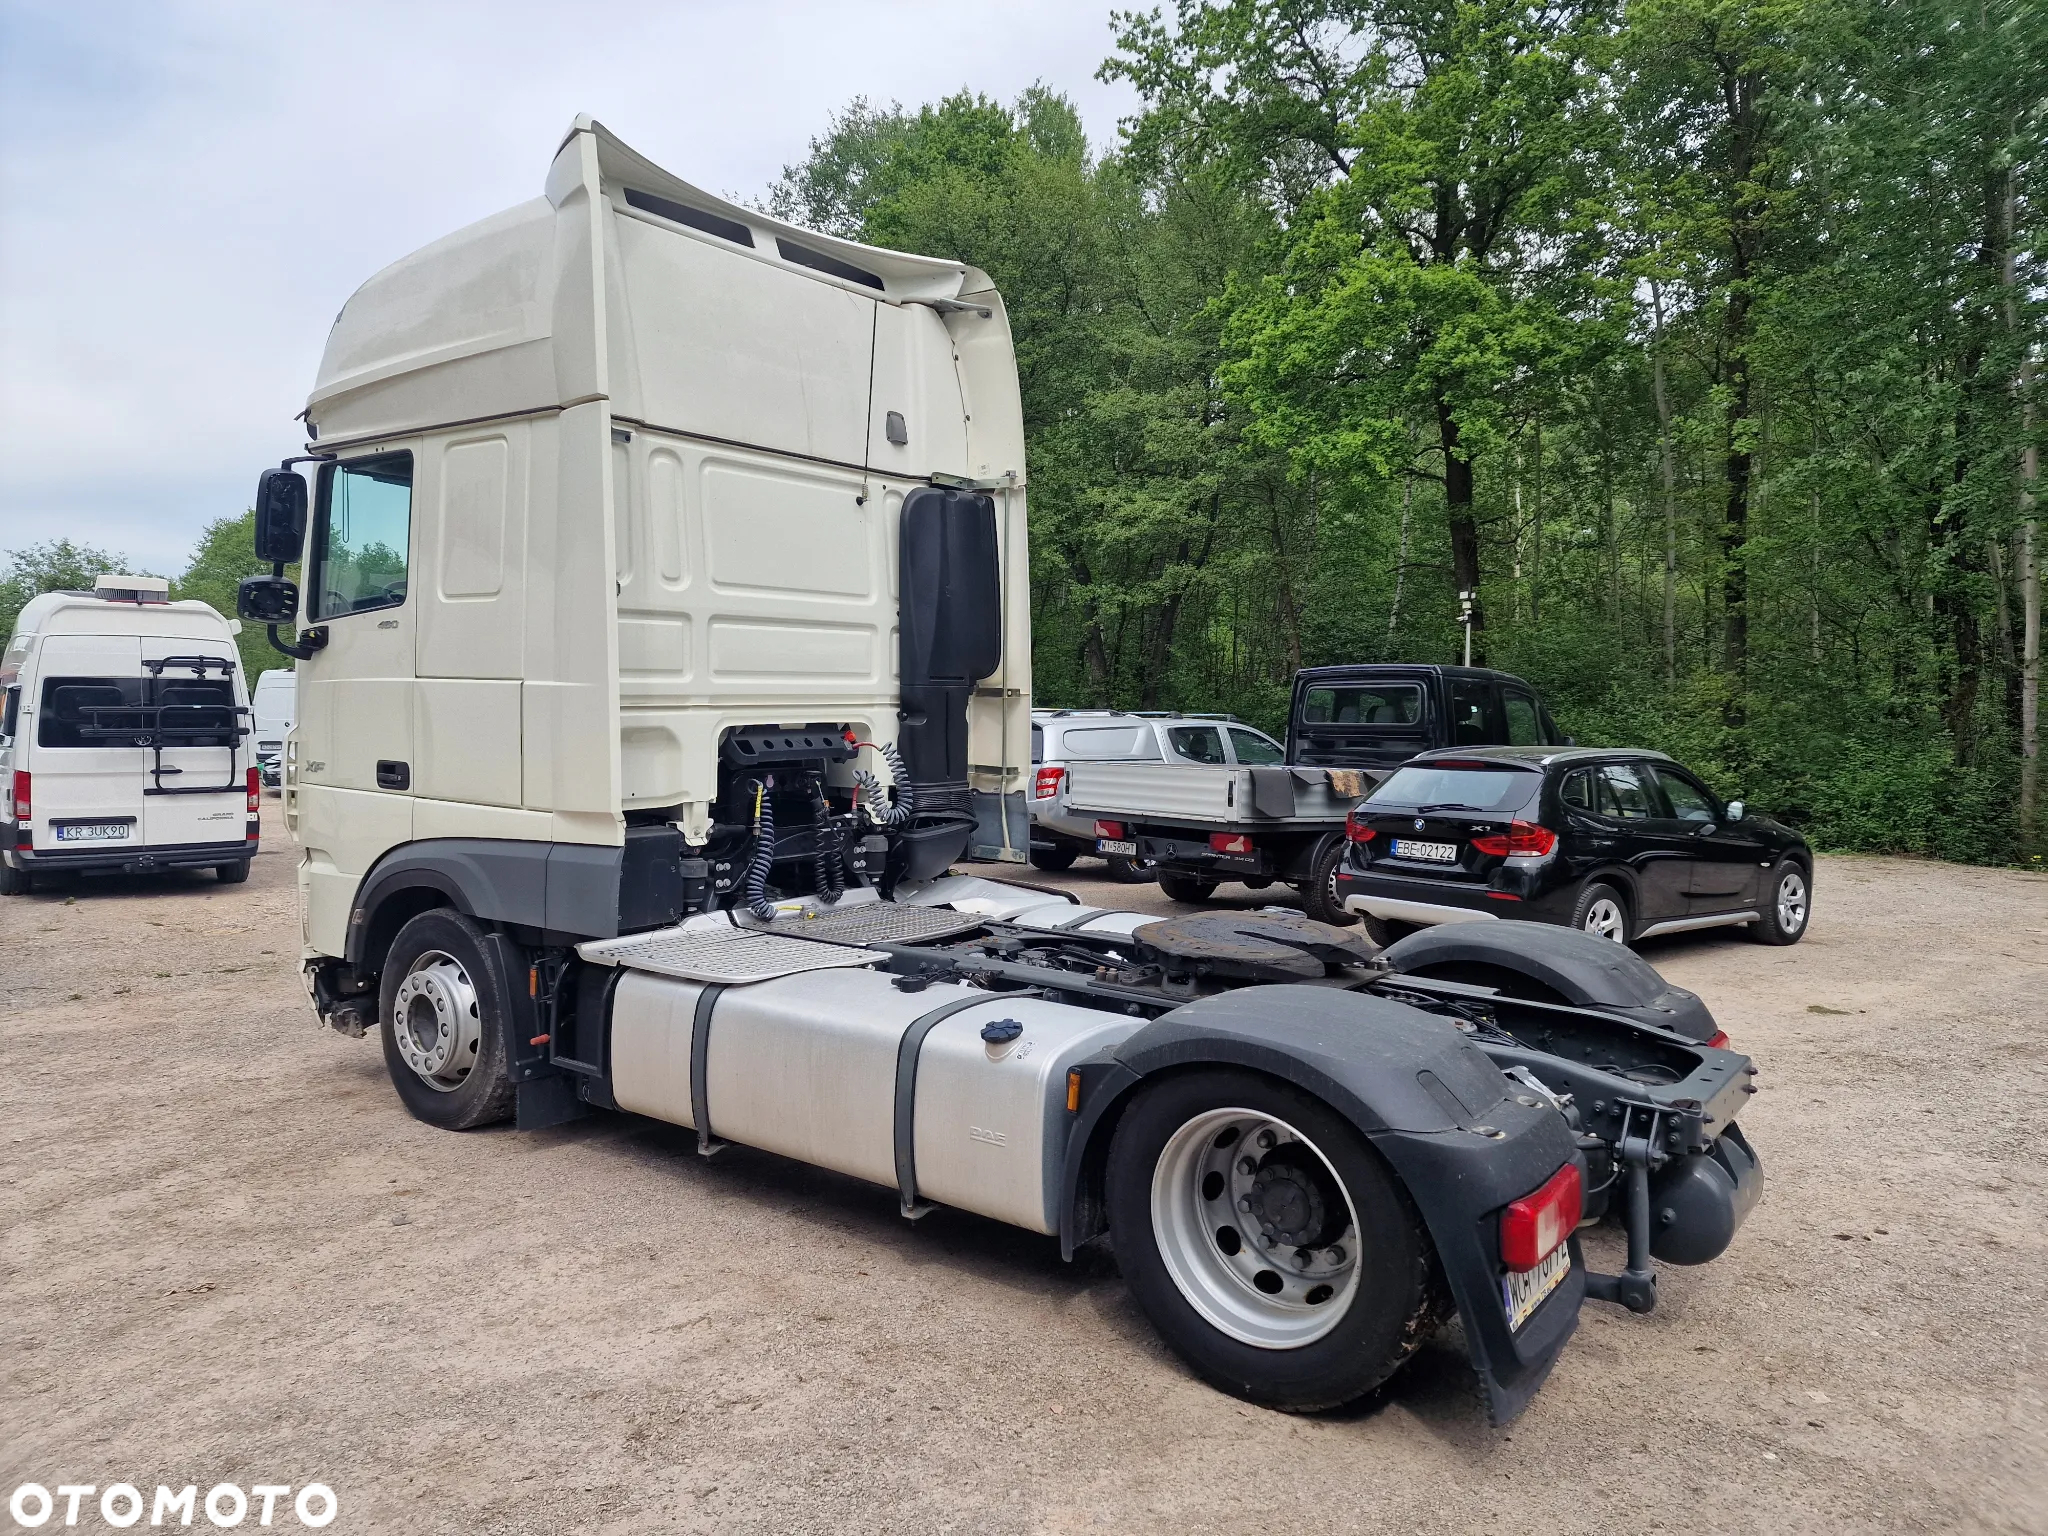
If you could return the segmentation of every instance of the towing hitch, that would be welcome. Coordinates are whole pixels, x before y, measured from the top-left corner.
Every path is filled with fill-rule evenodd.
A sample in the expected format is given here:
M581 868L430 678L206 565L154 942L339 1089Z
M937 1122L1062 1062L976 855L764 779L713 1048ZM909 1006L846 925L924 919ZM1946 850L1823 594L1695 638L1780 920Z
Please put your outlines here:
M1705 1151L1673 1154L1674 1138L1665 1132L1663 1108L1628 1104L1615 1150L1626 1180L1623 1216L1627 1240L1626 1266L1620 1274L1588 1273L1586 1295L1621 1305L1635 1313L1648 1313L1656 1307L1657 1286L1651 1258L1686 1265L1706 1263L1723 1253L1760 1194L1762 1179L1759 1161L1740 1130L1732 1125Z

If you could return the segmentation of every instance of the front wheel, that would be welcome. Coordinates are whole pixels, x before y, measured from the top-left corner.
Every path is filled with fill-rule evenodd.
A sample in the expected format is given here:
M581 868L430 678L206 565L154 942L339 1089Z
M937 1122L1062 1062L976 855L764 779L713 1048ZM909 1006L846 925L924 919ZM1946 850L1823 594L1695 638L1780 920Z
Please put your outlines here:
M445 1129L468 1129L505 1118L513 1110L514 1086L508 1076L506 1023L509 1006L505 981L485 948L483 933L472 920L450 910L436 909L416 915L400 929L387 954L380 989L381 1039L388 1072L401 1099L416 1118Z
M1177 902L1196 904L1208 901L1216 890L1218 882L1171 871L1160 871L1157 878L1161 890L1168 898Z
M1242 1070L1204 1069L1166 1079L1140 1096L1120 1122L1110 1149L1106 1188L1111 1239L1130 1290L1170 1348L1213 1385L1254 1402L1289 1411L1312 1411L1349 1403L1381 1386L1431 1332L1441 1313L1429 1244L1414 1208L1378 1153L1330 1106L1291 1085Z
M1032 866L1044 872L1060 872L1069 869L1075 862L1078 855L1074 850L1060 847L1032 848L1028 856Z
M1787 858L1779 861L1767 879L1765 904L1757 922L1751 925L1752 936L1759 942L1776 946L1795 944L1803 935L1810 920L1811 892L1809 872L1795 859Z

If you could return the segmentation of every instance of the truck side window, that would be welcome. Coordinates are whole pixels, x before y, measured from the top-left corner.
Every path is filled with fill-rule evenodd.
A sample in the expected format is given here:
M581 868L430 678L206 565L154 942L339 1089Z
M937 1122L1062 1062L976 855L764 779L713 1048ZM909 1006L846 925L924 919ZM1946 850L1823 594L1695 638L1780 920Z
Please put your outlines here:
M1224 764L1225 758L1220 733L1214 726L1170 727L1167 733L1172 750L1185 760L1201 764Z
M1513 690L1504 690L1503 699L1508 745L1542 745L1545 741L1545 735L1535 701L1529 695Z
M398 453L329 466L322 475L315 541L315 566L311 576L313 618L320 620L403 604L406 597L413 467L411 453Z

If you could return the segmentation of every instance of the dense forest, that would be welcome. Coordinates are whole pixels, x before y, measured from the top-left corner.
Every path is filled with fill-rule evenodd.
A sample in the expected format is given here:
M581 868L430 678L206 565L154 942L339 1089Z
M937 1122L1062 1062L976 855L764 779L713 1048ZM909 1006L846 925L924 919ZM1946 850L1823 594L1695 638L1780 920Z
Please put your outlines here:
M1179 0L1173 13L1113 14L1103 76L1133 85L1143 105L1108 154L1094 154L1071 102L1048 86L1005 105L969 91L914 108L852 100L767 196L772 211L835 234L976 263L1004 292L1017 345L1028 435L1038 702L1228 710L1273 728L1297 666L1337 661L1459 658L1459 592L1477 593L1474 658L1529 677L1580 741L1660 746L1828 846L2000 862L2042 858L2038 770L2040 591L2038 370L2048 298L2037 175L2048 130L2048 7L2032 0ZM245 521L211 528L178 588L226 607L248 557ZM26 592L98 553L56 545L18 553L0 621Z
M1094 157L1069 101L1044 87L1007 106L968 92L912 109L852 101L774 188L769 207L817 228L981 265L1006 295L1023 379L1033 531L1035 691L1039 703L1223 709L1275 726L1295 667L1344 660L1459 658L1459 591L1479 594L1474 657L1534 680L1579 740L1661 746L1830 846L2002 861L2038 855L2039 535L2033 496L2041 437L2033 375L2048 307L2035 173L2048 123L2048 8L2027 0L1556 0L1181 0L1172 14L1116 14L1104 76L1131 82L1144 102L1111 154Z

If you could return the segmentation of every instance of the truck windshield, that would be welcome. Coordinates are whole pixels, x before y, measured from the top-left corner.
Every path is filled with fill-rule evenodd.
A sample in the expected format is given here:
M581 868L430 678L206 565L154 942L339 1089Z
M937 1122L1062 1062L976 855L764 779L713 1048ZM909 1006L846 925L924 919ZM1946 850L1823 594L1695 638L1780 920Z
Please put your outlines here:
M1375 809L1463 809L1486 812L1510 813L1525 808L1534 798L1541 781L1540 772L1510 768L1479 768L1413 764L1401 767L1370 794L1366 803Z

